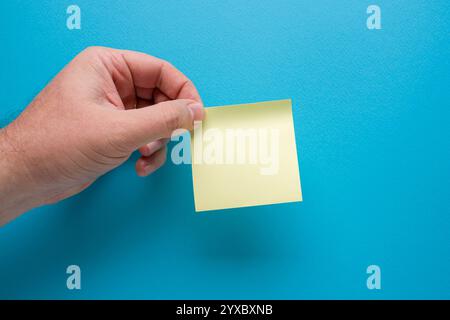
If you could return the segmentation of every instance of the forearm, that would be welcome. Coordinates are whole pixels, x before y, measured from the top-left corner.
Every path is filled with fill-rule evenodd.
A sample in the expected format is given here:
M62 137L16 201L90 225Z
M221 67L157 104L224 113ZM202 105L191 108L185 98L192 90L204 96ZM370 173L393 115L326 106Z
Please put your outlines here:
M25 164L23 151L18 147L16 142L12 139L10 131L13 124L9 127L0 129L0 227L24 212L32 208L41 205L35 196L33 191L37 188L33 184L33 182L29 175L28 169Z

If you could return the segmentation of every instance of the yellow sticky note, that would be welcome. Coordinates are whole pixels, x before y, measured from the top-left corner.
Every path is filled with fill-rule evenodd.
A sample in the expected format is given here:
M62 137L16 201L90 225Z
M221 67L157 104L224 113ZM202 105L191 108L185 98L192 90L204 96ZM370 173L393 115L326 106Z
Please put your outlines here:
M202 211L281 203L298 201L302 201L302 197L294 131L291 100L280 100L256 103L215 107L206 108L205 118L202 122L196 123L191 140L192 167L195 207L196 211Z

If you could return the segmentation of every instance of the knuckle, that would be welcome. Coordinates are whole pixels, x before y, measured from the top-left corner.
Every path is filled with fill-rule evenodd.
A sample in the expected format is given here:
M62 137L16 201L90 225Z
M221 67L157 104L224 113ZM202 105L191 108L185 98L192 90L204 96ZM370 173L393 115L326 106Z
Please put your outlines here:
M82 53L83 55L90 56L96 56L101 54L106 51L107 48L99 46L89 46L83 50Z
M160 59L163 66L163 67L168 68L175 68L173 64L170 62L166 60Z

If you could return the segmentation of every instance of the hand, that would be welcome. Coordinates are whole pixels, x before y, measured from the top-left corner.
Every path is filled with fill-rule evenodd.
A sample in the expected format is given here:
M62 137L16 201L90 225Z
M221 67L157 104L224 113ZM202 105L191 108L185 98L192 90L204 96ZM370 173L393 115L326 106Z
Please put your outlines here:
M142 53L99 47L93 47L85 50L72 60L31 103L19 117L0 132L0 226L23 212L37 206L58 201L80 192L92 183L95 179L126 161L134 150L138 149L142 155L136 162L136 173L143 177L156 170L165 162L167 139L175 129L192 129L194 120L201 120L204 115L202 102L196 89L189 79L167 62Z

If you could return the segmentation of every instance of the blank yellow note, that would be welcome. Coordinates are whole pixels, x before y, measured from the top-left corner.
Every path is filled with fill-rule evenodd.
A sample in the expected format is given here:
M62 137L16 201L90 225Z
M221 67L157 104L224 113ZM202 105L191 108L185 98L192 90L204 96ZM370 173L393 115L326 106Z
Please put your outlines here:
M192 166L195 206L196 211L201 211L261 205L298 201L302 201L302 197L293 122L291 99L266 102L206 108L206 115L204 121L196 124L191 140Z

